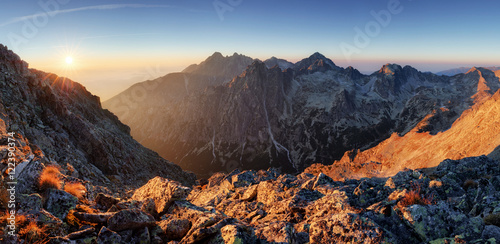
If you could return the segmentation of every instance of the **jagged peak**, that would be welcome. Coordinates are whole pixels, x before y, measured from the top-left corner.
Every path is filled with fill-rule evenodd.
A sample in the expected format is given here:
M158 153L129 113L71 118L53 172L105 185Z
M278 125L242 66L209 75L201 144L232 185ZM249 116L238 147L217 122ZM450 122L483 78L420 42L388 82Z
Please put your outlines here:
M483 73L481 74L493 72L491 69L482 67L478 67L474 66L465 73L466 74L478 72Z
M224 56L219 52L217 51L213 53L209 58L223 58Z
M383 74L388 74L393 75L398 71L402 70L402 68L401 66L397 64L392 64L388 63L384 65L383 65L381 69L378 72L378 73Z
M337 70L341 69L337 66L336 66L334 62L318 52L316 52L307 58L303 59L295 64L295 69L300 72L307 72L307 73L311 72L331 70Z

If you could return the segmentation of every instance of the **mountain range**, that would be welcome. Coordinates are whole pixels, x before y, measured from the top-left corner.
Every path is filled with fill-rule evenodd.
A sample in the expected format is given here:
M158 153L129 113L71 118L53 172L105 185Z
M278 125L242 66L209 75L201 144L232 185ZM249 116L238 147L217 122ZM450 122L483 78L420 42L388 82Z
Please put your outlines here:
M473 68L471 67L458 67L460 68L456 68L442 71L436 73L437 75L441 75L452 76L463 73L465 73L471 69ZM495 72L496 71L500 70L500 67L497 67L494 66L490 67L485 67L485 68Z
M120 94L121 116L149 122L142 132L157 128L156 137L174 143L179 152L199 161L199 167L210 172L225 164L222 159L239 158L230 148L241 150L239 161L231 172L215 172L208 179L198 178L138 143L130 136L130 128L101 106L100 100L78 83L56 75L33 69L5 46L0 45L0 223L0 243L252 243L496 243L500 238L500 129L499 117L500 106L499 73L475 67L464 74L450 77L422 73L408 66L388 64L370 76L361 74L351 67L341 68L318 53L295 64L276 58L262 62L237 54L227 58L217 53L206 61L178 73L136 85L128 94ZM287 174L309 164L294 160L301 157L331 160L332 151L341 152L336 146L348 148L332 165L314 164L295 174ZM170 128L155 119L170 118ZM268 167L258 170L241 170L237 168ZM482 154L487 156L462 158ZM197 169L198 175L207 175Z
M131 135L142 144L158 152L161 156L202 177L208 177L218 171L229 172L235 169L258 169L276 167L291 173L300 172L315 163L328 165L345 157L346 152L353 157L354 152L367 150L384 141L411 134L434 136L447 131L469 110L490 99L500 86L499 77L490 70L482 68L471 68L468 72L450 77L420 72L413 67L388 64L370 75L364 75L352 67L342 68L321 54L316 53L294 64L274 57L263 62L238 54L223 57L220 53L215 53L200 64L190 66L181 72L169 74L160 78L137 84L102 104L131 128ZM460 156L445 154L453 158L492 153L490 146L472 151L460 151ZM390 162L400 169L414 165L425 166L421 161ZM470 126L457 133L475 133L475 127Z

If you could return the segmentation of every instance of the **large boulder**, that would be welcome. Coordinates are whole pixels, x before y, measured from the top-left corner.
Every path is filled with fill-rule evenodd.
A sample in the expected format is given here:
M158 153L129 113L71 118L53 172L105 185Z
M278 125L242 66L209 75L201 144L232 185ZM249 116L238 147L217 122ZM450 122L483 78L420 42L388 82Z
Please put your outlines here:
M186 198L191 190L190 188L181 185L180 183L163 178L158 176L148 181L148 183L136 190L133 195L131 199L134 200L144 201L149 198L153 199L155 203L157 213L161 214L168 210L172 202Z

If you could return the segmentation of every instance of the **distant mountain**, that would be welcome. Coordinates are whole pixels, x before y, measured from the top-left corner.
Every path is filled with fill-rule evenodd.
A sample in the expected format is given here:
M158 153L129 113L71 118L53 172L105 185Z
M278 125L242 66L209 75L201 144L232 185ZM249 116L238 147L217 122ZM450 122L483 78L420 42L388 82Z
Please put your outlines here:
M433 134L425 131L436 125L441 120L449 114L448 108L443 107L434 111L426 117L408 133L403 136L393 133L391 137L374 147L364 151L354 150L346 153L342 159L329 166L315 165L307 169L306 172L323 172L335 179L391 176L402 170L410 169L428 168L438 166L444 159L461 159L465 157L487 155L496 160L500 160L500 102L499 81L490 70L481 68L473 68L463 76L473 80L487 81L478 83L477 93L472 97L477 100L473 106L463 112L450 128L438 134ZM355 167L358 165L365 165L362 167Z
M275 57L271 57L271 58L264 61L264 64L265 62L267 68L272 68L275 66L276 66L283 70L284 70L295 67L294 66L294 64L283 59L279 59Z
M0 138L2 147L7 144L8 132L15 132L18 162L16 173L19 178L19 195L29 188L37 187L36 181L38 176L34 174L46 165L56 164L65 172L81 180L89 181L93 184L104 186L122 191L141 184L157 175L175 179L187 185L194 184L195 175L182 171L180 167L163 159L156 153L144 147L131 138L129 127L121 123L116 116L107 110L102 109L99 98L88 92L82 85L63 77L28 68L28 64L4 46L0 44ZM3 173L8 164L0 164L0 169ZM34 181L22 180L28 178Z
M490 71L482 69L453 77L442 76L420 72L409 66L402 67L396 64L387 64L371 75L364 75L352 67L342 68L318 52L292 65L276 59L267 62L254 61L243 70L237 70L245 65L234 65L235 69L212 70L213 74L229 72L240 73L233 78L214 84L210 77L193 78L191 72L201 65L214 66L211 57L199 65L189 67L186 72L171 74L159 79L156 88L150 91L146 90L148 82L137 84L102 105L116 113L120 119L131 127L133 137L146 146L158 152L164 157L205 178L217 171L230 171L235 168L258 169L277 166L287 172L298 172L314 163L330 164L340 159L346 151L371 148L395 133L405 135L427 118L432 123L419 129L420 133L427 132L433 135L449 129L457 118L474 104L485 100L498 89L498 78ZM143 91L142 99L139 103L130 100L137 91ZM200 86L195 90L184 87L195 79ZM228 62L232 57L215 56L219 63Z
M435 73L438 75L441 75L452 76L463 73L465 73L471 69L471 67L461 67L459 68L451 69ZM500 67L486 67L484 68L488 69L492 71L495 71L500 70Z

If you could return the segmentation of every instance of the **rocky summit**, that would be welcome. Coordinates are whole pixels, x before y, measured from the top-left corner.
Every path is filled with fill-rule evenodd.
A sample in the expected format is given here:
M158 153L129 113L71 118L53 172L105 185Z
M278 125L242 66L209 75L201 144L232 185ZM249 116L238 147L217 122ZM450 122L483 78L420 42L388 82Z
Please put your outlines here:
M201 177L207 178L217 171L230 172L235 169L261 169L276 167L288 173L298 173L315 163L330 165L348 155L352 158L358 150L363 151L373 147L384 141L409 134L432 137L449 129L476 105L488 100L500 87L499 77L489 69L472 67L468 72L451 77L420 72L412 67L388 63L370 75L364 75L352 67L342 68L321 54L316 53L294 64L274 57L263 62L236 54L224 57L218 52L201 63L189 67L181 73L170 74L156 80L139 83L103 104L131 128L131 135L144 145ZM393 167L376 158L391 158L391 154L368 152L372 156L369 160L380 163L394 173L406 167L423 166L432 167L446 158L455 159L492 153L492 147L500 144L497 130L490 133L483 133L485 126L478 125L482 119L478 116L465 125L446 134L457 139L446 143L447 148L457 144L466 136L484 146L478 146L473 150L467 150L467 143L453 151L443 147L436 150L448 151L447 157L435 157L429 166L424 158L412 157L411 164L408 160L391 160L399 167ZM499 116L490 116L490 128L500 121ZM428 150L417 153L428 155ZM434 142L440 141L443 136L439 136ZM482 142L493 141L487 146ZM490 114L496 113L491 106ZM469 135L479 135L473 139Z

